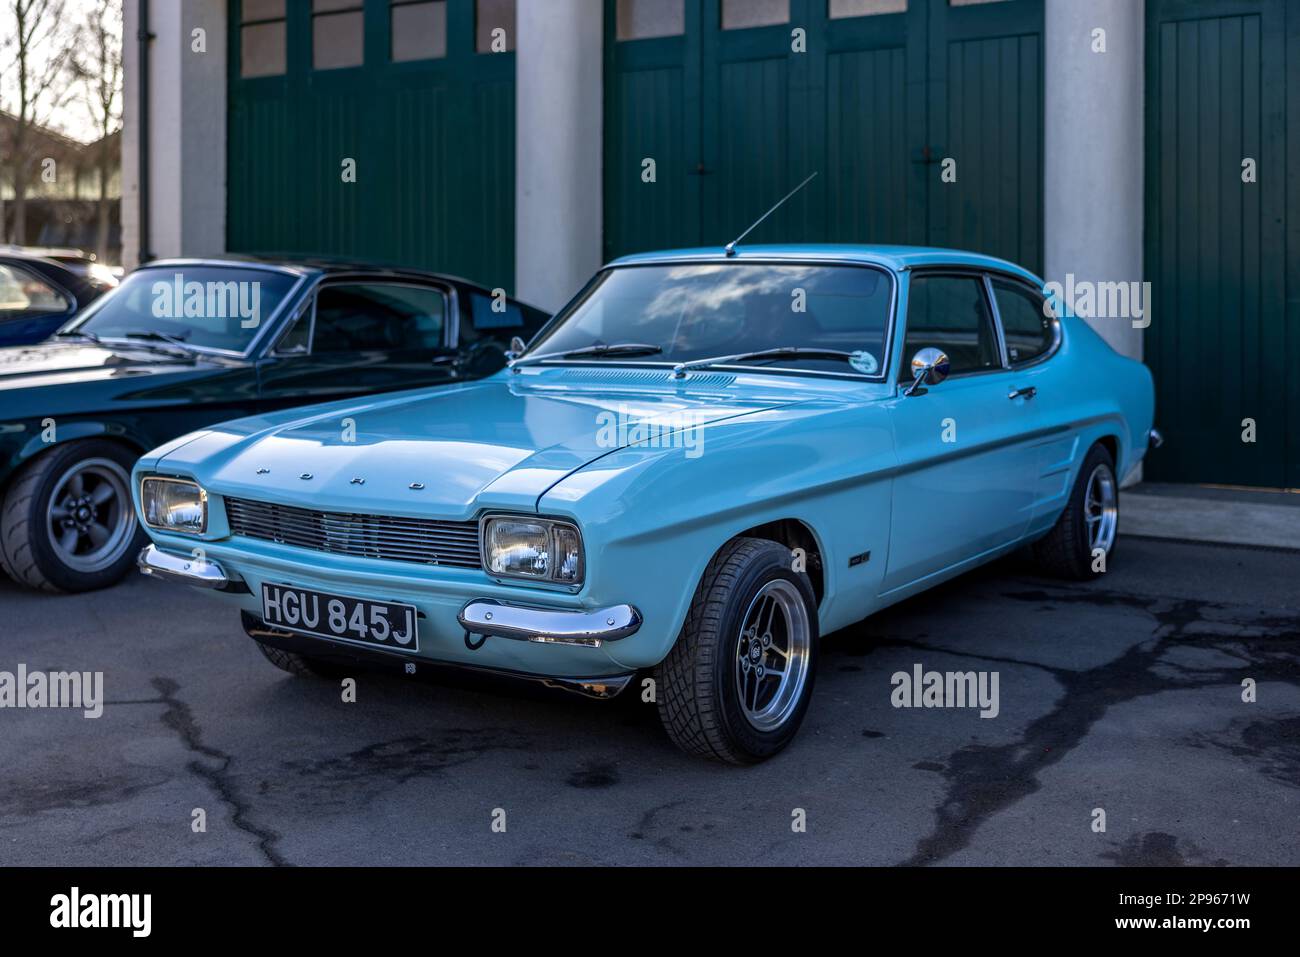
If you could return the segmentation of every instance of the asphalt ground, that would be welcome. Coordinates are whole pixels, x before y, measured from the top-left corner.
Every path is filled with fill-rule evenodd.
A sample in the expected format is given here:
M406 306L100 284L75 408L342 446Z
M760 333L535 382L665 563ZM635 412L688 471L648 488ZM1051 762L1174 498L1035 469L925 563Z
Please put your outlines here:
M992 564L826 638L812 705L800 735L786 752L760 767L734 768L682 756L668 743L653 709L634 693L606 703L527 685L448 674L431 679L359 674L356 703L344 703L338 684L291 677L271 667L243 634L235 613L209 594L136 578L108 591L76 596L35 595L0 580L0 671L103 670L106 705L98 720L70 710L0 709L0 865L616 864L1297 865L1300 854L1300 553L1125 538L1101 581L1081 586L1043 579L1018 558ZM894 672L997 672L998 716L982 719L977 708L894 708ZM1253 681L1256 701L1242 701L1244 679ZM206 830L194 831L195 809L202 809Z

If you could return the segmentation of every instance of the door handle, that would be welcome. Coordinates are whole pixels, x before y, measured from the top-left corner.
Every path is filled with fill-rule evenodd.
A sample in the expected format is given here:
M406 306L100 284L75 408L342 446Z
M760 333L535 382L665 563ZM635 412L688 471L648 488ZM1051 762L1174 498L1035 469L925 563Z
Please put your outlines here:
M1008 395L1008 399L1013 400L1022 396L1027 399L1031 399L1035 397L1037 392L1036 387L1031 386L1013 390Z

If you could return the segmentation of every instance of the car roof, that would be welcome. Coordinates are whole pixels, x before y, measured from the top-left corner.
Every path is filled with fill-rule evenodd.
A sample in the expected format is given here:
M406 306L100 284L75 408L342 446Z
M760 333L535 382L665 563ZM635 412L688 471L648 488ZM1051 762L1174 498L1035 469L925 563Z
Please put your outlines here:
M409 267L359 260L337 259L322 257L227 254L217 258L185 258L152 260L137 267L141 269L170 268L193 266L218 266L266 269L296 276L314 275L371 274L378 277L405 277L426 280L432 279L454 284L490 295L492 291L482 284L454 275Z
M802 261L829 261L859 263L881 266L897 272L925 266L960 266L1003 271L1041 283L1033 273L1009 261L985 254L935 247L893 245L819 244L737 246L733 255L727 256L723 247L701 247L642 253L621 257L608 265L617 266L689 261L714 262L770 261L774 259Z
M91 283L71 269L68 263L42 256L0 250L0 261L7 261L21 264L40 273L45 280L63 286L65 291L73 294L80 305L84 305L89 298L93 298L93 288Z
M9 260L18 262L39 264L49 267L53 267L63 272L70 273L69 264L46 255L38 255L27 252L16 252L4 250L0 250L0 259Z

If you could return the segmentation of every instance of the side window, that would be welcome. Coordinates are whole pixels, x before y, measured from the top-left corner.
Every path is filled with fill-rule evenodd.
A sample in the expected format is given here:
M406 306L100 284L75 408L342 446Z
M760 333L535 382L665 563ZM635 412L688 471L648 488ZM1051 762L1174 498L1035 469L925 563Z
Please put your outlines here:
M992 283L1007 349L1008 359L1013 364L1026 362L1040 356L1050 348L1053 340L1053 320L1044 310L1044 296L1021 284L994 278Z
M14 266L0 264L0 310L7 311L40 312L63 312L72 305L65 296L35 274Z
M440 290L422 286L380 283L326 285L317 293L313 354L343 353L367 350L392 351L417 350L432 351L442 346L445 321L445 298Z
M472 324L477 337L503 335L507 338L522 331L524 326L524 317L518 304L507 299L494 311L492 298L478 293L470 293Z
M913 355L924 347L937 347L949 357L951 374L1000 368L1000 360L991 315L981 279L977 277L930 275L915 275L910 286L901 380L911 380L910 362Z

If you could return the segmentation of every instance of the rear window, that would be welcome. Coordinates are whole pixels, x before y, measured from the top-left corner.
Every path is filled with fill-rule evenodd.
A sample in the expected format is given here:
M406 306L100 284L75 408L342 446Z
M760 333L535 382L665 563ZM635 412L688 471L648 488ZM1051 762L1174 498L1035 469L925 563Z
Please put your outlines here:
M67 298L35 274L25 269L7 264L0 264L0 311L45 312L63 312L71 307Z
M505 330L520 330L525 326L523 312L518 305L508 300L500 301L494 310L493 298L474 292L471 296L472 321L476 330L484 331Z

